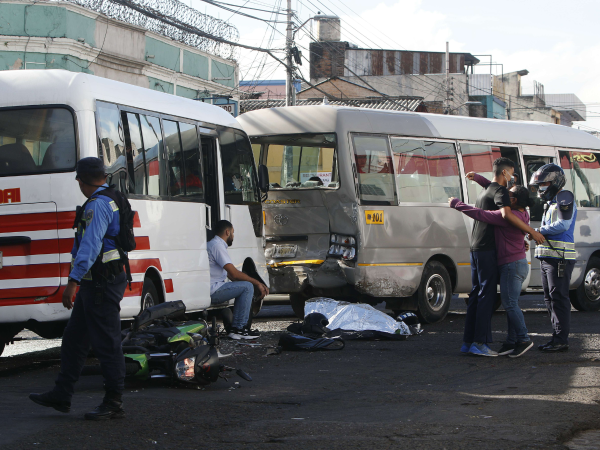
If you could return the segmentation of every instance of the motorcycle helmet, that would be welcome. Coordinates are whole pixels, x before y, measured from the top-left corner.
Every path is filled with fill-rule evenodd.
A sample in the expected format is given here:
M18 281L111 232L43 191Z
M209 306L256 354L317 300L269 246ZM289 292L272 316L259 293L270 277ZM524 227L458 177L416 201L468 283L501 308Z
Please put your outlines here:
M303 335L321 337L326 334L330 331L327 327L329 323L328 319L323 314L319 313L309 313L305 318L301 330Z
M562 168L555 164L546 164L539 168L532 176L530 182L530 186L538 186L538 197L546 201L551 201L566 184L566 177ZM545 182L550 182L551 184L547 187L542 187L538 185Z

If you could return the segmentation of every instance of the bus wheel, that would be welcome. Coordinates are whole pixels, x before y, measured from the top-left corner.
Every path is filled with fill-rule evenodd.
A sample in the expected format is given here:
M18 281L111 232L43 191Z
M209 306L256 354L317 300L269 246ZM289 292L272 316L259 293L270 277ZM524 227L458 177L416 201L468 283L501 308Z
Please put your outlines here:
M309 298L301 292L299 293L292 293L289 295L290 301L291 306L296 316L300 319L304 319L304 311L306 300Z
M450 277L445 267L439 262L435 261L431 261L425 267L420 285L416 293L418 304L417 314L420 320L425 323L433 323L438 322L444 319L449 309L452 292Z
M573 306L580 311L596 311L600 310L600 258L596 257L591 257L588 264L583 281L577 289L570 291L570 299Z
M153 282L150 278L145 278L142 291L141 302L141 311L147 309L160 303L160 298L157 290Z

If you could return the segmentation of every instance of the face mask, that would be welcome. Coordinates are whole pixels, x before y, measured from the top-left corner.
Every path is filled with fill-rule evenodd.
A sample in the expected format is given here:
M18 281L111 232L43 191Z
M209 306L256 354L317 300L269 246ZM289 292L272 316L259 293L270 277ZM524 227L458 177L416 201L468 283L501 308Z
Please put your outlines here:
M509 189L514 186L515 182L515 180L514 176L511 176L509 179L506 175L504 176L507 181L507 185L508 189Z
M544 193L548 188L548 186L539 186L539 189L538 189L540 193Z

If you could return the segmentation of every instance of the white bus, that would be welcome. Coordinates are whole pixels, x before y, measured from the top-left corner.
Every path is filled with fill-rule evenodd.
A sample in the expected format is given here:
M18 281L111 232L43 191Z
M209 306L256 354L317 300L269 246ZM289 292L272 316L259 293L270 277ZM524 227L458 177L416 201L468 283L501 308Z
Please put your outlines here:
M210 278L206 243L212 236L211 226L221 219L231 220L237 236L229 252L236 267L268 283L263 246L263 222L257 173L248 137L233 117L220 108L191 100L85 74L58 70L21 70L0 72L0 251L0 354L6 342L25 327L45 337L59 337L70 313L62 306L61 297L69 274L74 232L72 228L76 207L85 201L74 178L77 159L90 156L102 157L108 170L109 182L127 195L136 214L135 229L137 248L130 255L133 283L121 303L121 317L126 320L139 313L141 309L163 301L183 300L190 313L210 308ZM253 309L255 313L261 308L259 303Z
M272 293L289 294L292 306L298 315L303 315L305 300L313 296L325 296L374 304L384 300L393 311L416 310L425 322L443 320L448 310L452 293L468 293L471 288L471 269L469 259L472 219L448 207L447 200L453 196L473 205L481 188L463 176L472 170L492 179L492 161L501 156L510 158L516 165L517 183L527 185L533 173L544 164L553 162L562 166L568 178L566 188L575 194L578 210L575 236L577 259L571 282L571 301L576 309L589 311L600 308L600 140L587 133L560 125L327 106L305 106L259 110L247 113L237 118L251 138L257 160L267 165L271 186L265 208L266 255L268 262ZM530 257L531 272L523 287L541 290L540 262ZM532 227L539 226L544 205L535 196L537 204L530 210Z

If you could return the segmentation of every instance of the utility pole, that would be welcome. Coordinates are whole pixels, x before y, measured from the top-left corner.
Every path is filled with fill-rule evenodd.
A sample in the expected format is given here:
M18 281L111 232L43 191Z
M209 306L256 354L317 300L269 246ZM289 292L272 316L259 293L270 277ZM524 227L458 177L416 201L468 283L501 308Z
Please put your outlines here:
M293 31L291 1L293 0L287 0L287 24L286 47L286 70L287 74L286 79L286 106L295 106L295 89L293 81L293 59L292 55L293 39Z
M449 42L446 42L445 67L446 76L445 79L446 95L444 109L444 114L449 114L450 108L450 95L449 72Z

